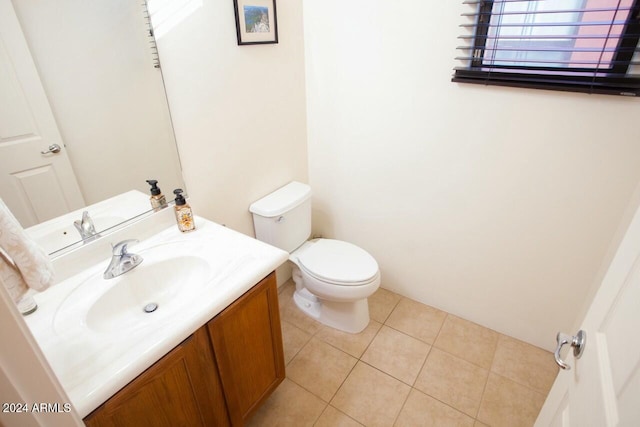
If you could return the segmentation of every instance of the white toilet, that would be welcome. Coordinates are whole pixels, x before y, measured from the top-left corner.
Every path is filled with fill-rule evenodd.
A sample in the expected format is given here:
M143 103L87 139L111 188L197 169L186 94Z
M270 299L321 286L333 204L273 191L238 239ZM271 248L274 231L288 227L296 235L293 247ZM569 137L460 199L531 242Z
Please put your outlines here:
M293 263L293 278L296 284L294 299L297 306L306 314L324 324L337 329L351 333L357 333L363 330L369 323L368 297L376 291L380 284L380 275L378 265L374 258L358 246L342 241L322 238L309 240L311 232L311 189L308 185L297 182L292 182L250 205L250 211L253 215L256 238L291 253L289 258Z

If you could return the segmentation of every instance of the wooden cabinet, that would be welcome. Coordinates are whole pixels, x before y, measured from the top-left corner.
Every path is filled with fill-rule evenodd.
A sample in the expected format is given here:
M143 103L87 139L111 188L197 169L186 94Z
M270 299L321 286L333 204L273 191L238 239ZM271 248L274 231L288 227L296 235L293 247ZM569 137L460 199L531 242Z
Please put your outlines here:
M226 398L232 425L242 425L259 406L284 379L285 371L275 274L271 274L225 310L208 323L208 327Z
M137 427L142 425L163 426L241 426L281 382L284 378L284 361L275 274L273 272L227 308L91 413L84 420L88 427Z

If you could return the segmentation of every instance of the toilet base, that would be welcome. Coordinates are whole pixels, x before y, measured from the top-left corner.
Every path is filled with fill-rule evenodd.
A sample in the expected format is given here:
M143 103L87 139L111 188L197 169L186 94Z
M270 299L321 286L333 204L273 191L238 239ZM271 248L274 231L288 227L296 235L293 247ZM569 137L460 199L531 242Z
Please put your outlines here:
M305 288L299 288L294 293L293 297L297 307L304 313L321 323L339 330L350 333L358 333L365 329L369 323L369 319L368 300L365 298L354 301L344 302L321 300L310 292Z

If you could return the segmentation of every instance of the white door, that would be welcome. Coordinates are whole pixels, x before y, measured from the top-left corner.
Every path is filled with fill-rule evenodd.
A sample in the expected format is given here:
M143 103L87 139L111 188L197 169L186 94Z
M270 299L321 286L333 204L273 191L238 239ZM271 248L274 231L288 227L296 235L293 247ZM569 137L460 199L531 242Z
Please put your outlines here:
M583 322L581 329L586 332L586 343L582 357L575 359L571 350L564 360L571 366L570 370L561 370L537 419L536 426L604 427L608 426L635 427L640 426L640 208L635 215Z
M0 197L4 200L24 228L85 206L82 195L37 71L14 10L10 0L0 0ZM54 144L61 148L57 153L40 154Z

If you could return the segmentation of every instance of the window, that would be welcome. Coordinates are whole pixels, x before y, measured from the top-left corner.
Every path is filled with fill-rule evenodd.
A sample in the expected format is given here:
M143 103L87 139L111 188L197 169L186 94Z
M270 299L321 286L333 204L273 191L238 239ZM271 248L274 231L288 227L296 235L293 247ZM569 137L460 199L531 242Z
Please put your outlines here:
M457 48L463 53L455 59L462 61L462 66L456 67L452 81L461 82L634 96L640 95L640 57L638 46L640 34L640 0L464 0L463 3L470 6L470 11L462 15L466 21L461 26L466 33L459 37L464 42Z

